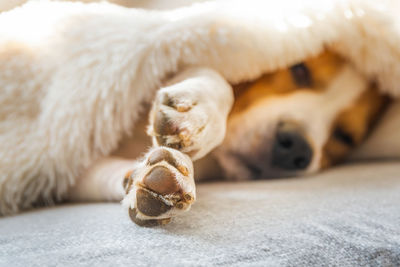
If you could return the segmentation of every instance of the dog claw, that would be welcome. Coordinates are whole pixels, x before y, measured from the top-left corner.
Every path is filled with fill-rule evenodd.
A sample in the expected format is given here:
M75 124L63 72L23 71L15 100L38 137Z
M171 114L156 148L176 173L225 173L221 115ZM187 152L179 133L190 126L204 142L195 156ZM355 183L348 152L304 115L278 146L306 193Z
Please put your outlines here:
M192 194L188 193L187 192L184 196L185 200L190 203L194 200L194 196Z
M186 141L190 139L190 135L188 131L187 130L183 130L181 131L180 131L178 135L181 140Z
M188 176L189 175L189 171L185 166L181 165L179 165L178 167L177 165L177 169L185 176Z
M177 208L179 209L183 209L185 205L186 204L182 202L178 202L176 205Z
M128 171L125 175L123 181L123 187L127 193L127 190L128 192L133 182L132 178L131 177L131 176L133 172L134 171Z

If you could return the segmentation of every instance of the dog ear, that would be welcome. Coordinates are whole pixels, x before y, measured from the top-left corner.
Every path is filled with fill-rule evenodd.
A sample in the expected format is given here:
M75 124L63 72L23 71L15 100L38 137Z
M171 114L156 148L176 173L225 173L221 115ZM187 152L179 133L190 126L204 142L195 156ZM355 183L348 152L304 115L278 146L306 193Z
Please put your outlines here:
M331 136L323 148L323 158L320 167L325 168L342 160L350 151L354 147L360 144L367 136L380 116L381 116L390 102L390 98L380 93L375 84L372 84L357 100L352 106L340 113L333 124Z

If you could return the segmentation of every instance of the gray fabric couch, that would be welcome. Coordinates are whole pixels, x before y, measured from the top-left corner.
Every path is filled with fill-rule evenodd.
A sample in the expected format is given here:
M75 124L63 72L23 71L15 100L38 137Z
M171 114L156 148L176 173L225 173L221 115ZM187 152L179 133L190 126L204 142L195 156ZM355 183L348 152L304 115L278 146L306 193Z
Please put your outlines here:
M211 266L215 265L242 266L400 266L400 163L379 163L342 166L311 177L234 183L224 182L198 185L198 199L191 211L164 227L142 228L133 224L118 203L105 203L66 205L26 212L19 215L0 219L0 266Z

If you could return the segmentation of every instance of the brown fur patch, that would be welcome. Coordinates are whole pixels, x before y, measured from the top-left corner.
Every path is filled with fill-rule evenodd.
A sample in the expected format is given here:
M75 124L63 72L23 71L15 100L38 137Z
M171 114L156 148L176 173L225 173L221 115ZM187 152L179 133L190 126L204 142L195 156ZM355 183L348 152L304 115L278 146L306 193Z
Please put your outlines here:
M331 135L323 148L323 155L321 159L321 167L324 168L336 163L341 160L349 153L351 149L360 144L364 140L373 124L381 113L388 101L388 98L379 93L378 89L373 84L371 87L362 94L351 107L350 107L338 114L332 126Z
M259 101L274 97L280 97L283 95L289 94L297 90L308 90L312 92L323 92L327 87L331 81L341 69L345 61L337 55L328 51L326 51L317 57L311 58L304 62L310 71L312 78L312 85L309 87L301 87L297 85L293 78L289 69L282 69L270 74L266 74L253 83L247 83L238 85L234 88L236 100L231 114L237 113L242 111Z

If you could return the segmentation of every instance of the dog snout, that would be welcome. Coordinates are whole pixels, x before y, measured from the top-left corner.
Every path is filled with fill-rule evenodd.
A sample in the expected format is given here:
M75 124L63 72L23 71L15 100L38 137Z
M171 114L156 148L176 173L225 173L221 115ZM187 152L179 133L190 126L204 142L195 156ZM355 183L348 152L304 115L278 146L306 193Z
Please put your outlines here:
M302 170L306 169L309 165L312 159L313 154L313 150L301 126L295 122L289 121L281 121L277 126L273 147L272 152L272 165L277 168L289 171L295 171Z

